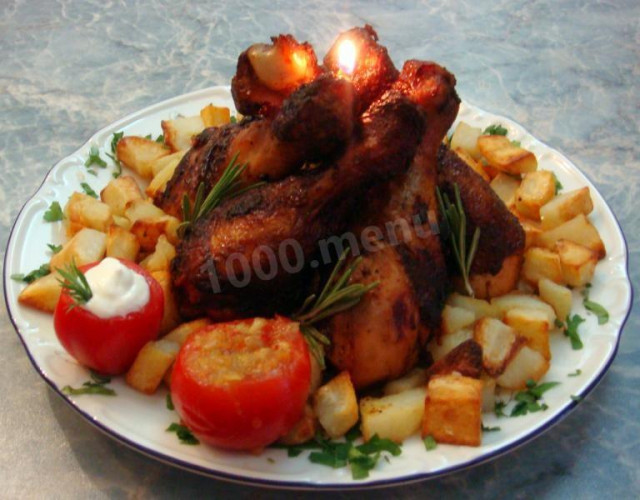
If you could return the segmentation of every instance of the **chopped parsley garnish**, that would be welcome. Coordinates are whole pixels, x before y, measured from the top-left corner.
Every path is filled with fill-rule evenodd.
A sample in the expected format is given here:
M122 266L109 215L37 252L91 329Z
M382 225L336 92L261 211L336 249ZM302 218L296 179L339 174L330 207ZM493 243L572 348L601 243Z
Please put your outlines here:
M176 423L171 423L169 427L165 430L168 432L174 432L177 436L181 443L187 445L198 445L199 441L186 426Z
M576 377L582 374L582 370L580 369L576 369L576 371L568 374L567 376L570 377Z
M583 304L586 310L593 313L597 316L599 326L607 323L609 319L609 314L607 310L600 304L589 299L589 294L590 284L587 284L583 292Z
M428 435L423 439L423 441L426 451L431 451L437 448L437 443L433 437L434 436Z
M236 116L231 116L230 119L230 123L234 123L233 124L237 123L237 119Z
M173 411L175 408L173 404L171 395L169 392L166 396L166 408L171 411Z
M506 407L507 403L503 401L496 401L494 405L494 411L495 415L499 418L502 417L506 417L508 416L504 411Z
M516 140L512 140L511 143L513 146L517 147L521 147L521 142Z
M563 189L563 185L562 184L558 179L555 173L553 173L553 175L555 182L555 194L556 196L559 192L559 191Z
M107 164L100 156L98 147L94 146L91 146L87 160L85 162L85 167L89 167L94 165L100 168L106 168Z
M32 271L25 275L20 273L14 274L11 275L11 279L29 284L38 279L51 273L49 264L42 264L39 268Z
M97 193L93 190L89 184L85 182L81 182L81 186L84 192L88 195L95 198L99 198L98 197Z
M505 128L500 124L493 124L489 126L483 131L483 135L498 135L505 136L508 134L508 130Z
M579 350L583 348L583 344L578 332L578 326L586 320L577 314L572 316L568 316L567 321L566 327L564 330L564 335L570 338L572 349Z
M577 395L571 395L571 400L575 402L580 402L584 399L581 396Z
M67 385L62 388L62 392L68 395L72 395L95 394L109 396L115 396L116 394L114 390L105 385L111 382L111 378L92 371L90 375L92 380L83 383L82 387L78 388L73 388Z
M160 134L155 140L155 142L162 144L164 144L164 134Z
M481 428L483 432L494 432L499 431L502 429L498 426L492 426L494 427L485 426L484 423L482 423Z
M564 328L564 321L563 323L560 319L556 318L554 321L554 324L556 328Z
M544 403L540 402L544 393L555 386L559 385L559 382L547 382L538 385L532 380L527 380L527 390L516 393L514 398L517 403L511 411L510 416L514 417L545 410L549 407Z
M91 175L95 176L99 175L92 169L87 169L87 173L91 174Z
M111 153L106 153L109 158L114 162L116 169L112 174L113 178L118 178L122 172L122 167L121 163L117 158L116 151L117 145L120 139L122 139L124 132L120 131L122 132L117 132L113 134L112 139L110 145Z
M62 250L63 246L64 245L57 245L49 243L50 244L47 244L48 247L54 255L58 253Z
M43 219L48 222L54 222L62 220L64 217L64 213L58 201L54 201L45 212L43 216Z
M349 466L354 480L367 478L370 472L377 464L380 458L389 459L382 453L388 453L395 457L401 454L401 447L391 440L379 438L376 434L368 441L360 445L355 445L351 439L355 439L355 434L350 431L350 435L346 441L332 441L317 435L310 441L298 445L286 446L276 444L275 447L287 449L288 457L297 457L305 450L313 450L309 455L309 460L314 463L334 468L339 468Z

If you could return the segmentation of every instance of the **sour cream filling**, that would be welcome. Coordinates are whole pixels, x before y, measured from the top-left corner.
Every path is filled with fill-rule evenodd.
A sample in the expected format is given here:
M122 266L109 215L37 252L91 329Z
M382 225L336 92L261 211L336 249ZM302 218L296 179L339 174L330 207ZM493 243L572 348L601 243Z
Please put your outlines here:
M92 298L88 301L82 307L100 318L104 319L126 315L139 310L148 303L150 295L149 285L144 277L130 269L114 258L108 257L86 272L85 276L92 292Z

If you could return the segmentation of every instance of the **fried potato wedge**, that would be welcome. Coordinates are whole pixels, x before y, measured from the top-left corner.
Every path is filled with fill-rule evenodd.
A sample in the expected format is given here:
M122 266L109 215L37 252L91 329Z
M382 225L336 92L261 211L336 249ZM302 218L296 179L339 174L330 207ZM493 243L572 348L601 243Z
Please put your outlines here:
M468 309L449 305L446 304L442 312L442 320L441 327L444 335L451 334L461 329L471 326L476 321L476 316L474 312Z
M572 305L572 294L571 290L548 279L542 278L538 283L539 294L542 299L553 307L559 320L564 322L569 315Z
M389 439L397 443L402 443L405 439L419 431L425 408L426 387L420 387L395 394L384 396L380 398L365 397L360 400L361 428L363 439L367 441L376 435L381 438Z
M313 398L313 409L321 426L331 438L337 438L342 436L357 423L359 417L358 408L358 402L354 387L348 372L343 371L317 390Z
M136 220L131 227L131 233L135 235L139 241L141 250L145 252L150 252L154 251L161 236L165 235L172 244L177 243L178 239L177 234L177 230L180 222L177 218L167 215L155 218L144 218Z
M473 338L482 347L482 361L483 367L488 374L492 376L497 376L503 371L515 348L518 344L518 338L514 329L500 321L493 318L481 318L475 325Z
M107 183L109 184L100 192L100 197L103 202L110 206L114 215L121 216L125 216L125 210L130 203L143 200L143 194L134 178L128 175L123 175Z
M422 437L431 436L439 443L473 446L479 446L481 441L483 381L455 374L445 375L435 376L429 381L422 424Z
M559 284L564 284L565 281L562 269L560 257L557 253L545 248L535 247L531 247L525 252L521 275L525 281L537 288L539 280L545 278Z
M507 208L515 207L516 193L520 185L520 180L510 175L500 172L491 180L490 185L494 191L503 202Z
M590 194L589 187L585 187L564 193L560 194L548 202L540 208L540 215L542 224L542 228L546 230L555 228L561 224L570 220L580 214L588 215L593 209L593 203Z
M513 144L509 139L503 136L495 135L483 135L478 138L477 142L479 150L490 165L496 169L508 174L515 175L537 171L537 159L533 153Z
M556 248L558 252L561 268L564 280L568 285L576 287L582 286L592 281L595 270L598 260L598 254L587 247L572 242L567 240L561 240L556 243Z
M210 104L201 109L200 114L203 124L205 128L212 127L218 127L230 123L230 109L227 107L220 107Z
M482 155L478 147L478 138L482 135L482 131L480 128L474 127L464 122L460 122L457 126L451 138L450 147L453 150L461 150L468 154L473 160L479 160Z
M427 370L423 368L415 368L403 377L391 381L385 384L383 388L383 394L386 395L398 394L407 390L426 386L428 379Z
M540 310L528 309L509 309L505 315L504 322L516 331L519 336L525 339L526 344L543 355L545 359L549 361L551 357L549 338L549 332L551 328L546 313Z
M168 166L179 163L186 153L186 150L181 150L162 157L154 161L151 165L152 174L154 178L163 170Z
M26 286L20 293L17 300L22 304L47 313L53 313L57 305L62 289L58 281L59 275L54 272L34 281Z
M160 330L160 336L161 336L174 329L180 322L180 317L173 292L170 271L151 271L151 276L157 280L163 289L164 297L164 312Z
M169 271L171 262L176 254L175 247L169 242L164 234L161 234L158 238L154 251L139 263L139 264L149 272L156 271Z
M126 136L119 140L116 149L116 153L117 157L126 167L130 168L143 178L148 180L152 178L152 173L151 164L157 159L167 155L171 152L164 145L153 140L142 137L134 136Z
M526 344L522 344L509 361L506 367L500 376L496 380L497 384L505 389L518 390L524 390L527 386L527 381L532 380L536 382L540 380L548 370L550 365L549 361L542 354Z
M76 192L72 194L67 203L64 210L65 214L65 223L68 235L72 236L82 229L87 228L94 229L102 232L106 232L109 226L113 224L113 218L111 209L108 205L93 197L88 195Z
M51 269L61 268L72 262L79 266L99 261L104 257L106 251L107 235L104 233L93 229L85 228L76 233L63 247L61 251L52 256L50 263Z
M162 382L163 378L165 374L172 364L176 357L180 347L177 343L164 339L148 342L139 352L134 362L128 371L125 378L127 384L138 391L147 394L153 394Z
M212 323L207 317L198 319L183 323L173 329L162 338L168 340L178 343L181 346L192 333Z
M552 229L545 231L537 237L537 244L551 250L556 250L556 243L560 240L567 240L578 244L588 248L595 252L600 260L606 256L605 246L597 230L591 223L583 213L581 213L572 219Z
M189 117L179 117L173 120L163 120L161 124L164 135L165 144L169 147L172 152L191 149L193 137L201 133L205 127L202 117L198 115Z
M540 220L540 208L554 198L555 194L555 177L552 172L545 170L538 170L526 174L516 192L515 201L515 207L519 213L528 218L535 220Z
M435 338L429 343L427 348L434 362L436 362L444 357L459 345L468 340L473 338L473 328L465 328L452 333L440 336Z
M106 256L123 259L135 262L137 258L140 249L140 245L136 236L130 232L117 225L113 225L107 230L106 249Z

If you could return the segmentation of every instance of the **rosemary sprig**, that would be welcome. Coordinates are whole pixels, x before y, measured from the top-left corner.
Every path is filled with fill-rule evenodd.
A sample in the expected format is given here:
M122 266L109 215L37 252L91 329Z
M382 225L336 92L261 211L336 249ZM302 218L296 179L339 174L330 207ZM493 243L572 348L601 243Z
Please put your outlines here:
M245 170L248 164L246 163L239 165L237 161L238 154L236 153L233 157L220 178L212 188L208 195L204 197L204 183L200 183L197 189L193 207L188 196L185 194L182 201L183 221L178 228L179 234L182 236L191 225L200 218L204 217L221 203L225 199L237 196L249 190L264 184L264 182L257 182L241 188L242 181L240 177Z
M73 300L72 308L78 305L86 304L93 296L91 289L84 274L79 270L74 261L63 268L58 268L56 269L63 279L57 279L63 288L68 290L70 295Z
M480 236L480 228L476 227L470 244L468 244L467 237L467 221L460 195L459 185L454 184L454 192L455 198L453 204L446 193L443 195L437 187L436 192L444 223L448 229L444 234L448 234L455 257L463 279L466 291L470 296L474 295L469 279L470 269L477 249Z
M323 370L325 368L324 357L324 346L331 344L329 339L316 328L314 324L328 317L351 308L360 302L361 298L369 291L377 286L380 282L375 282L365 285L360 283L348 284L349 279L363 258L359 257L346 267L346 256L349 251L348 247L340 256L331 274L319 295L311 294L304 302L300 309L293 315L293 319L300 323L300 329L308 343L312 353Z

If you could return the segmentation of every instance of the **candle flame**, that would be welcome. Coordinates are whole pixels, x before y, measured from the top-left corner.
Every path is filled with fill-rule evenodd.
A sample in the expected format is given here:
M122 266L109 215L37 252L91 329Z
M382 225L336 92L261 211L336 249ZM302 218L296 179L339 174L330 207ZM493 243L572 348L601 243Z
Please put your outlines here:
M351 75L355 67L356 59L356 48L354 44L351 40L345 39L347 40L342 41L338 49L338 65L341 71L347 75Z

